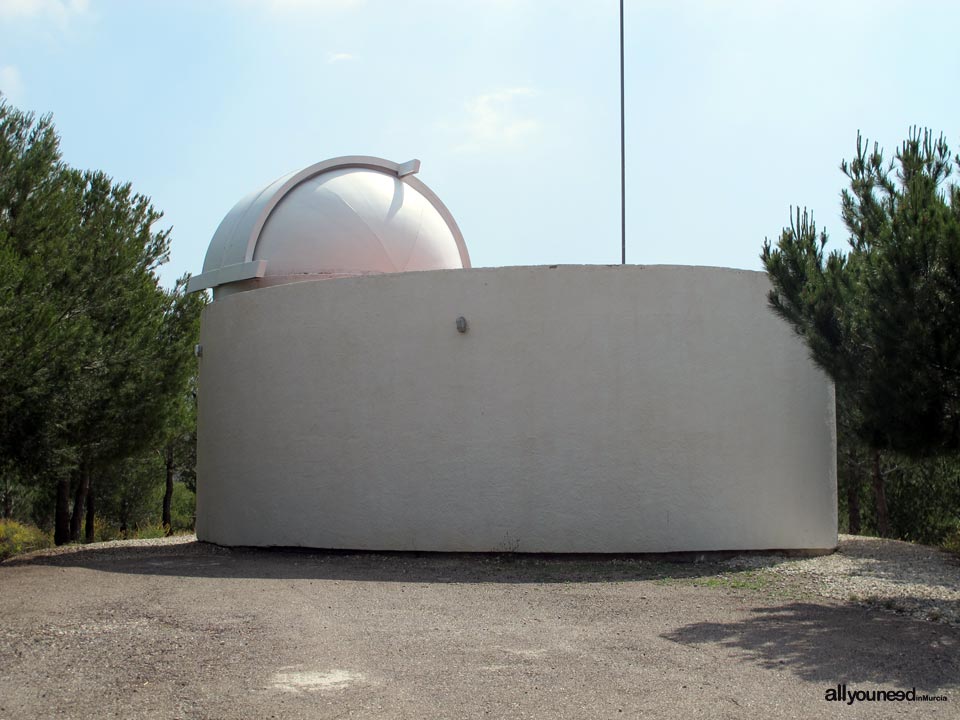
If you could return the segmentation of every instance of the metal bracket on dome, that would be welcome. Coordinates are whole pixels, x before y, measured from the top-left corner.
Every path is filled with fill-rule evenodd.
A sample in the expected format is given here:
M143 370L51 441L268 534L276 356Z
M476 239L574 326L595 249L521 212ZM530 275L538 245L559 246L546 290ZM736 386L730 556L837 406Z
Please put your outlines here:
M264 277L267 265L267 260L256 260L251 262L235 264L223 267L191 277L187 286L187 292L189 293L243 280Z
M403 178L407 176L415 174L419 172L422 163L416 158L398 166L397 173L398 178Z
M443 203L424 183L414 176L420 169L421 163L417 158L401 164L371 156L344 156L327 160L282 177L263 189L241 200L222 221L211 241L204 263L204 272L192 279L188 285L188 292L215 287L226 283L263 276L266 264L257 267L254 255L259 236L270 215L287 194L300 184L320 174L346 168L362 168L393 174L425 197L435 208L447 224L457 244L463 268L471 267L469 255L461 232L452 215Z

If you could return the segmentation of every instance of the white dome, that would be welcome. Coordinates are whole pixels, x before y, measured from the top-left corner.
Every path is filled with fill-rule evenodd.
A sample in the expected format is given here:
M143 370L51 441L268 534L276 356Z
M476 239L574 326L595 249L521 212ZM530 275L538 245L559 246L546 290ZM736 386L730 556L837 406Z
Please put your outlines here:
M329 160L280 179L266 188L241 200L222 221L208 248L202 274L191 279L190 291L211 287L228 292L305 279L368 274L470 267L469 257L459 229L446 207L414 174L419 170L419 160L400 165L376 158L355 156Z
M321 174L299 185L283 198L264 225L253 258L268 260L267 275L333 272L395 272L463 267L458 245L449 226L425 197L398 177L362 168L347 168Z

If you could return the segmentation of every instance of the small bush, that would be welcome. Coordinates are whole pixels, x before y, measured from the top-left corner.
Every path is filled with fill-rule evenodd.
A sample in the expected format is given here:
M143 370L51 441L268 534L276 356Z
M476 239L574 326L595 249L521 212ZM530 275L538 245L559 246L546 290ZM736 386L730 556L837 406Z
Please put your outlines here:
M132 532L128 534L128 539L151 539L162 538L166 536L166 531L162 523L157 523L152 525L145 525L136 527Z
M96 515L94 522L94 542L104 542L122 539L122 536L117 525L106 520Z
M960 529L956 529L947 535L942 544L943 549L960 556Z
M0 561L15 555L43 548L49 547L53 545L52 537L35 527L27 525L11 520L0 520Z

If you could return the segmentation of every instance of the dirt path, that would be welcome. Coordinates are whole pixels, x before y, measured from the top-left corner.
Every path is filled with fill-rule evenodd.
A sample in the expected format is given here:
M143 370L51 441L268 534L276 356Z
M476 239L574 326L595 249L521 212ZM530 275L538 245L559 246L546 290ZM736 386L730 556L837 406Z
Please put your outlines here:
M620 560L309 553L224 549L193 542L105 547L0 564L0 718L461 718L585 718L660 717L721 718L960 717L960 628L814 596L790 574L731 568L729 563L686 565ZM949 697L946 702L826 702L825 691L845 682L849 690L908 690Z

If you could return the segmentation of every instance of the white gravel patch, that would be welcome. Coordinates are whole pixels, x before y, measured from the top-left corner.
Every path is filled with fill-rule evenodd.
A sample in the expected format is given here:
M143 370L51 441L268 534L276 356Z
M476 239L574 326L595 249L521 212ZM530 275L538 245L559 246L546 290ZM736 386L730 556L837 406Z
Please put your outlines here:
M340 690L363 681L365 677L360 673L337 669L326 671L307 671L290 668L286 668L282 671L274 674L271 684L274 689L296 693L329 690Z
M918 618L952 624L960 624L960 560L951 554L929 547L898 541L840 534L837 552L824 556L800 559L773 555L744 555L728 560L725 564L740 569L754 569L789 577L800 582L804 589L821 597L861 603Z

